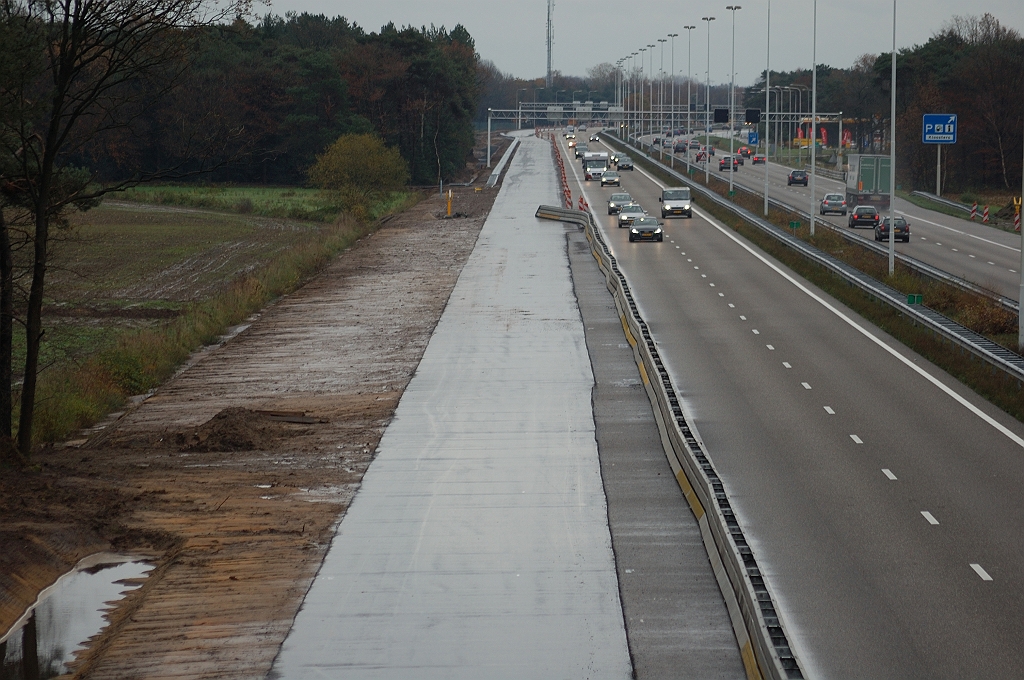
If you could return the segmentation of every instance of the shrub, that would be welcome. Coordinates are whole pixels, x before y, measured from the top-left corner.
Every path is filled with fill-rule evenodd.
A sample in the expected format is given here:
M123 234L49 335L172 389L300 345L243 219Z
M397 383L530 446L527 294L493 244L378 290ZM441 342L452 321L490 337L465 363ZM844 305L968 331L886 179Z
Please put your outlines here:
M401 189L409 180L408 166L396 148L388 148L379 137L369 134L349 134L340 136L316 161L309 171L309 180L313 186L330 191L344 191L368 198L383 193Z

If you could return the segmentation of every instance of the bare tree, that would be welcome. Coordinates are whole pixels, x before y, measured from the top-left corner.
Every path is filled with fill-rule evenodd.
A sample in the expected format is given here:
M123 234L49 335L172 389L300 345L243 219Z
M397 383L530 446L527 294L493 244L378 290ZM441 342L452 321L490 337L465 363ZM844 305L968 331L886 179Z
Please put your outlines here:
M31 247L29 291L25 313L26 353L16 449L26 458L31 451L40 344L43 336L42 314L49 249L54 230L65 226L68 211L89 209L107 193L148 181L180 175L179 168L157 168L113 184L99 185L92 174L73 164L87 146L117 131L129 130L147 104L173 88L187 71L192 47L201 29L249 11L249 0L162 0L0 0L0 109L0 208L20 209L31 218L26 231ZM4 222L0 225L0 267L0 287L8 284L6 264L10 262L10 244ZM196 150L209 150L214 142L210 127L193 137L185 128L182 133ZM0 368L1 390L10 395L10 357L0 356L7 369ZM7 290L0 290L0 315L12 313L3 305ZM0 335L9 327L9 316L0 320ZM0 354L6 351L5 339L0 336Z

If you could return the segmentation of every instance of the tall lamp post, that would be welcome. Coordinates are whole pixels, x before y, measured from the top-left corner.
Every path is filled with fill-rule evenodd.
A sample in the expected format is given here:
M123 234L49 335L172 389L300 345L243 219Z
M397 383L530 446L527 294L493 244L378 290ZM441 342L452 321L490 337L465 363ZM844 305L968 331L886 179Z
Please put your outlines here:
M770 147L770 131L771 127L770 104L770 14L770 0L768 0L767 16L766 63L766 79L765 92L766 96L765 107L766 105L765 148L764 187L763 194L764 198L763 213L767 218L769 212L768 156Z
M732 156L734 153L735 131L735 111L734 107L735 93L735 12L742 8L737 5L730 5L725 8L732 12L732 59L731 74L730 97L730 163L733 162ZM729 191L731 197L734 193L734 166L729 173L730 180Z
M810 208L809 212L810 222L809 232L812 237L815 233L815 220L814 213L817 207L816 194L816 103L816 77L817 73L816 54L816 18L817 0L814 0L813 7L812 46L812 79L810 141L810 163L811 167L810 184Z
M692 25L688 25L683 27L688 33L688 50L687 85L687 139L692 132L691 109L692 109L691 96L692 55L692 30L697 27ZM689 141L687 141L686 159L688 174L690 171L690 156Z
M636 108L637 88L634 83L632 88L633 110L633 127L635 127L637 122L636 113ZM639 51L631 53L631 74L635 73L635 62L636 58L639 54ZM631 75L631 82L634 77Z
M674 38L679 36L674 33L667 36L671 39L671 106L670 125L673 131L673 135L677 126L676 119L676 111L675 107L676 103L675 93L676 85L676 76L674 68Z
M660 55L659 80L659 133L663 133L664 129L664 51L664 44L668 39L661 38L656 41L661 44ZM664 157L664 140L663 138L660 146L661 154L662 161Z
M707 22L707 59L706 88L705 107L706 111L705 120L705 130L706 134L705 155L704 159L705 165L705 183L709 184L710 146L710 22L715 20L715 17L702 17L702 20Z
M896 103L897 89L896 52L897 0L893 0L893 32L891 62L891 90L890 125L890 209L888 263L888 272L891 277L894 273L895 213L896 163Z
M517 94L517 125L518 129L522 130L522 108L520 98L520 94L527 93L527 88L519 88Z
M649 132L653 135L654 122L653 109L653 88L654 82L653 73L653 52L656 45L652 44L648 46L650 54L649 64L650 62L649 97L648 101L649 105Z
M640 60L640 74L639 91L640 99L638 103L638 137L642 137L644 133L643 108L643 102L645 86L645 53L648 48L642 47L638 49ZM642 140L637 141L642 145Z

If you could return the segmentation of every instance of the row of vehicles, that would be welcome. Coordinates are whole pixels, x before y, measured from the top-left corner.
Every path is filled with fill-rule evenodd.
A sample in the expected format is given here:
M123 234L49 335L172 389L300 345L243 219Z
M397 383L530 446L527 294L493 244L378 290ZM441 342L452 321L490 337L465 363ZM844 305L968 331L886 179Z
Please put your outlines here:
M617 215L617 223L620 228L630 228L629 238L630 242L649 240L663 242L664 232L661 222L650 214L626 192L612 193L608 200L608 215ZM692 206L690 189L682 187L664 189L660 197L662 220L671 215L692 217Z

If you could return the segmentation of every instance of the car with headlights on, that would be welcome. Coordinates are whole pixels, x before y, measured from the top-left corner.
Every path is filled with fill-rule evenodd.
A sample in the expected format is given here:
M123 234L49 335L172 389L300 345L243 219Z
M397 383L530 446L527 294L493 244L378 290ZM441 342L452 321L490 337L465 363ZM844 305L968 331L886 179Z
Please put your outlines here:
M895 218L895 225L893 229L893 239L909 243L910 239L910 225L902 215ZM889 234L890 217L886 217L875 227L874 236L876 241L883 241L888 242L890 237Z
M872 206L856 206L850 214L848 224L849 228L855 228L859 226L875 227L879 224L881 217L876 207Z
M639 218L648 215L639 204L633 203L620 206L618 217L618 227L630 227L634 221Z
M609 215L618 213L622 206L634 202L630 194L622 192L623 193L612 193L608 200L608 213Z
M826 194L822 200L819 207L819 211L822 216L830 213L837 213L845 216L847 213L847 203L844 194Z
M616 166L617 170L621 171L628 170L632 172L634 170L634 166L633 162L631 158L627 156L619 156L616 160Z
M589 147L585 144L577 144L575 148L575 157L578 159L583 158L585 153L589 152Z
M599 137L597 133L594 133L589 136L589 141L593 142L598 141L599 141Z
M754 154L752 157L752 165L766 164L766 156L762 154Z
M657 218L650 216L643 216L636 219L630 227L629 240L631 242L648 240L661 242L663 239L663 231L660 223Z
M620 177L619 173L614 171L604 171L601 176L601 187L610 186L621 186Z
M680 216L692 217L691 192L689 188L683 187L665 188L658 200L661 202L661 214L663 219L673 215Z

